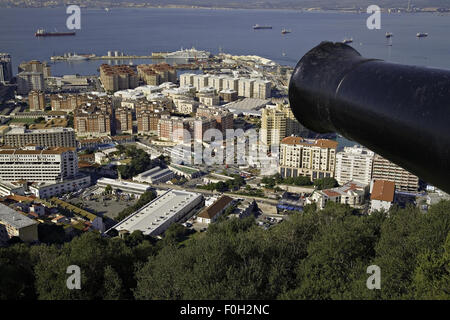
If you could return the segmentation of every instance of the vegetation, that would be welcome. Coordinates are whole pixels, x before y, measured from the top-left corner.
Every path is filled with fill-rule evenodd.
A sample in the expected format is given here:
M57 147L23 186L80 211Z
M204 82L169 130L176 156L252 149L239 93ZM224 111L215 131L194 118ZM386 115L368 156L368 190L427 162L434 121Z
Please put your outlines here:
M282 178L280 174L275 174L275 175L268 177L264 177L261 181L265 186L265 187L270 189L274 189L277 184L283 184L301 186L309 186L313 184L309 178L304 176Z
M230 176L234 178L233 179L225 181L226 182L220 181L216 183L210 183L206 185L200 186L198 188L203 189L213 191L215 190L219 192L225 192L229 191L238 190L241 186L245 185L245 180L241 176L236 174L237 175L232 175Z
M118 169L123 179L129 179L156 166L165 166L164 158L158 158L151 160L148 154L144 150L136 148L136 146L129 146L125 147L122 145L117 145L118 153L123 154L127 157L132 159L129 164L119 166Z
M314 186L319 190L329 189L334 188L339 186L338 182L333 178L329 177L325 177L327 178L316 179L314 182Z
M356 216L348 206L330 203L321 212L309 205L302 214L291 215L289 219L267 230L258 227L252 217L241 219L229 219L211 225L207 232L186 240L187 230L178 225L171 226L162 241L157 242L137 231L123 238L104 238L96 233L86 233L65 244L27 246L19 243L0 250L0 299L235 299L450 299L450 200L432 206L426 215L413 206L405 209L394 208L388 213L376 212L369 216ZM68 265L78 265L81 269L81 290L68 290L66 286ZM371 264L381 267L381 290L366 289L367 269Z
M119 213L116 219L116 220L120 221L124 219L128 216L141 208L148 203L156 198L156 192L152 190L153 191L147 191L141 195L137 202L132 206L126 208Z

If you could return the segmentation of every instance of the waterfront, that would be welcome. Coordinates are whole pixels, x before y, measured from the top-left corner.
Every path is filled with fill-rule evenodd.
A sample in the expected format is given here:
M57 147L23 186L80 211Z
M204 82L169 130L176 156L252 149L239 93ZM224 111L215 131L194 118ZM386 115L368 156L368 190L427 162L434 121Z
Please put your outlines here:
M82 28L75 37L35 38L34 33L40 26L49 31L65 31L66 14L64 8L44 9L0 9L0 51L11 53L13 58L13 68L16 72L19 62L35 59L50 61L50 56L68 53L105 55L109 51L119 50L131 55L148 55L157 51L173 51L193 47L216 54L220 51L240 55L254 54L273 60L279 64L294 66L305 53L323 40L340 41L351 36L354 40L353 45L362 55L405 64L423 65L450 69L448 58L450 51L450 44L448 32L450 25L450 17L433 14L382 14L382 30L371 31L366 28L367 14L309 12L303 13L298 11L276 10L215 10L193 9L114 9L108 12L98 9L82 9ZM106 62L101 60L60 62L51 63L53 75L57 75L78 73L84 75L96 74L100 64ZM148 63L152 60L111 60L111 64ZM273 25L273 30L253 30L252 25L259 23ZM386 31L394 34L392 47L387 45L385 35ZM419 39L415 36L417 32L426 32L430 34L429 38ZM281 28L291 29L293 33L282 35Z

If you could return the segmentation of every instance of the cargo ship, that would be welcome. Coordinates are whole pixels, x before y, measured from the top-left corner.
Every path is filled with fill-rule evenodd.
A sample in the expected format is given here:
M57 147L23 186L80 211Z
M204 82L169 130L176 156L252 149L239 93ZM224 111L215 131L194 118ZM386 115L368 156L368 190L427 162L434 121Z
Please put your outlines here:
M267 26L257 24L253 26L253 29L257 30L260 29L272 29L272 26L265 25Z
M428 33L417 33L416 36L417 37L419 38L428 37Z
M41 28L36 31L35 36L38 37L56 36L75 36L76 33L74 32L47 32L43 29Z

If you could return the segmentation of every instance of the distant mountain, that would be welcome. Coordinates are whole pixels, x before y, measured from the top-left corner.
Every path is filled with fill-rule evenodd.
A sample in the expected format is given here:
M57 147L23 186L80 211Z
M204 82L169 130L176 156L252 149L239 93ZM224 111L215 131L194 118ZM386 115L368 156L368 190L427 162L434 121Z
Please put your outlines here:
M370 5L375 3L383 8L407 8L409 0L380 0L376 1L370 0L51 0L0 0L0 7L39 7L58 6L72 4L78 4L84 7L130 7L157 6L210 7L233 8L288 9L318 8L325 9L366 8ZM442 8L450 8L450 0L412 0L410 5L419 8L437 7Z

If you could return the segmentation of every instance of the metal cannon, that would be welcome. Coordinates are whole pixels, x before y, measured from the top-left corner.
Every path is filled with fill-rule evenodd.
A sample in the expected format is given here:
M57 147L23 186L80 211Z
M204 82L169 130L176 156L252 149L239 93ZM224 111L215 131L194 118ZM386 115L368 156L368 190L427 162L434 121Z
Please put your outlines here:
M377 59L363 58L354 48L342 43L323 42L311 50L299 61L294 70L289 85L289 97L291 109L299 122L309 129L319 133L327 133L336 132L349 139L361 144L446 192L450 192L450 70L443 70L425 67L412 66L390 63Z

